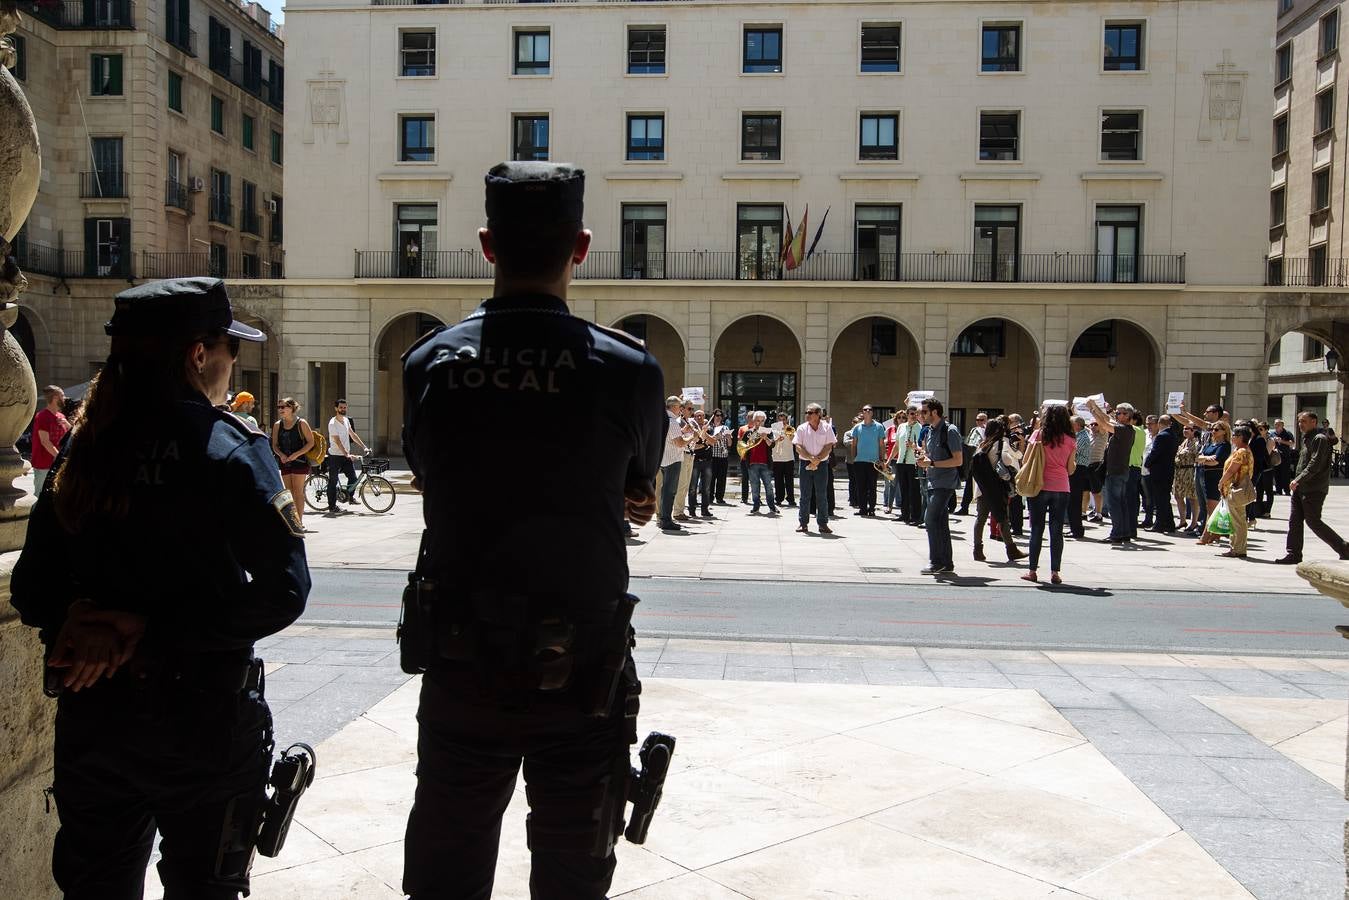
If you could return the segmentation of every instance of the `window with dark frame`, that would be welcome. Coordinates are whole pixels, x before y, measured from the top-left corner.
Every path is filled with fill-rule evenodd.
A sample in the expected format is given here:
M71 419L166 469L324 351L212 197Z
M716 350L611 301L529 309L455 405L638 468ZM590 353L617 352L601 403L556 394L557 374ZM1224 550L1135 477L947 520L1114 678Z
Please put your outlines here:
M1141 229L1142 207L1135 205L1111 205L1096 206L1096 242L1097 264L1096 281L1108 283L1132 283L1138 280L1141 245Z
M282 156L283 152L283 137L282 133L273 129L270 133L271 135L271 162L278 165L282 164L283 160Z
M549 159L550 127L548 116L538 115L515 115L513 119L512 159L518 161L545 161Z
M214 277L222 278L228 276L228 249L227 245L213 241L210 245L208 265L209 274Z
M1320 360L1326 355L1326 347L1324 343L1318 339L1309 335L1303 335L1303 352L1302 356L1304 362Z
M665 204L622 204L621 209L622 277L626 279L665 278L666 239L667 229L667 209Z
M639 113L627 115L627 140L626 159L636 161L665 160L665 152L664 115Z
M514 34L514 75L547 75L551 73L551 39L549 30L516 30Z
M1309 283L1313 286L1319 286L1325 284L1326 280L1328 255L1326 244L1321 244L1309 248L1308 266L1309 270L1308 277Z
M737 253L738 265L737 278L744 280L775 280L780 277L781 269L780 257L783 232L783 207L779 204L737 204Z
M1104 31L1104 71L1142 71L1144 67L1144 24L1140 22L1119 23L1107 22Z
M90 58L91 88L91 96L119 96L123 94L122 76L123 70L123 59L121 54L92 54Z
M182 95L183 83L182 76L176 72L170 71L168 74L168 109L178 112L183 112L183 102Z
M896 73L900 71L901 57L901 26L897 24L877 25L863 25L861 29L861 73Z
M1319 24L1319 56L1323 57L1336 51L1338 47L1338 34L1339 28L1337 8L1321 18Z
M224 136L224 99L213 95L211 98L211 130L217 134Z
M1276 51L1276 69L1275 82L1276 86L1290 80L1292 76L1293 50L1291 41L1279 47Z
M666 70L666 26L642 26L628 28L628 58L627 73L632 74L664 74Z
M1284 281L1284 266L1282 257L1272 257L1267 260L1267 265L1266 284L1272 286L1282 286ZM1276 343L1274 353L1271 358L1271 363L1277 362L1278 343Z
M1279 0L1279 15L1282 15L1292 9L1295 3L1295 0Z
M1071 351L1070 358L1091 358L1104 359L1113 351L1117 350L1116 339L1116 330L1114 320L1108 320L1094 324L1089 327L1077 338Z
M900 233L902 210L900 205L863 204L856 207L855 218L854 248L856 261L855 279L860 280L893 280L898 277L898 265L900 249Z
M1021 207L1017 205L976 205L975 210L974 235L974 260L973 281L1016 281L1019 276L1019 260Z
M26 40L23 35L11 34L10 39L15 52L15 64L11 71L17 81L27 81L26 62Z
M1020 113L1016 111L980 111L980 131L979 160L984 161L1019 161L1019 131Z
M1312 173L1312 212L1317 213L1327 210L1330 205L1331 183L1331 171L1328 166Z
M1335 89L1331 87L1315 95L1315 134L1320 134L1333 128L1335 120L1335 108L1334 103Z
M1269 365L1276 365L1280 363L1281 359L1281 352L1282 338L1274 341L1267 361ZM1281 264L1282 258L1275 258L1268 261L1271 264L1277 261ZM1281 416L1281 412L1274 415L1275 419ZM1277 282L1269 281L1268 284L1277 284Z
M255 150L255 120L253 116L243 114L241 118L241 143L243 148L249 150Z
M1005 356L1005 319L984 319L974 323L962 331L954 343L951 356L962 357L972 357Z
M276 194L272 194L271 199L273 208L270 214L270 230L269 239L272 244L279 244L283 242L283 196Z
M399 117L400 135L400 161L430 162L435 160L435 117L431 115L408 115Z
M781 160L781 114L749 113L742 116L741 159L753 161L760 160Z
M982 29L981 70L985 72L1012 72L1021 70L1021 36L1022 26L1018 24L985 24Z
M1285 113L1275 118L1273 122L1273 152L1275 156L1289 152L1289 115Z
M742 57L742 73L781 73L783 69L782 38L782 27L746 27L743 34Z
M860 118L859 141L859 160L898 160L898 127L899 117L897 113L863 113Z
M877 317L871 321L871 339L869 345L869 350L876 352L879 356L886 357L898 356L898 324L893 320Z
M1281 186L1272 190L1270 194L1270 228L1277 228L1285 225L1286 205L1286 188Z
M1138 161L1142 159L1141 122L1142 114L1139 110L1115 111L1102 112L1101 137L1101 160L1106 161Z
M240 226L241 230L254 234L261 234L257 205L257 186L251 182L244 180L241 184L241 207Z
M436 75L436 46L434 30L400 30L400 77L429 77Z

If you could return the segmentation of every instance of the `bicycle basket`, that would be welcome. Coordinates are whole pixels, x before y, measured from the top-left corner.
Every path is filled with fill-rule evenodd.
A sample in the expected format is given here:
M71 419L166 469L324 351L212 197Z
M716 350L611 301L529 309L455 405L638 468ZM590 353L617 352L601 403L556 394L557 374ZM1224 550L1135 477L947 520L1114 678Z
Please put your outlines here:
M387 458L371 458L363 463L362 467L367 473L377 475L385 473L388 469L391 461Z

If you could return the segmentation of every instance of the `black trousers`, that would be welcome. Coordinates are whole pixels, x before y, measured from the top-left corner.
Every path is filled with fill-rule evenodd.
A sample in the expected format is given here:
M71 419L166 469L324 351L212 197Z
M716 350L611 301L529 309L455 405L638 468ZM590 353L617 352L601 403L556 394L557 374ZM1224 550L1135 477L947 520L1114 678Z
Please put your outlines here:
M1082 538L1085 534L1082 513L1082 503L1084 495L1090 491L1090 475L1086 465L1079 465L1069 477L1068 521L1070 533L1075 537Z
M859 513L863 515L871 515L875 513L878 473L871 462L854 463L856 469L854 477L859 504Z
M744 457L739 459L739 472L741 491L741 502L746 505L749 501L749 464Z
M973 497L974 482L970 475L970 469L974 453L978 448L965 445L961 472L964 484L960 507L961 514L968 514Z
M716 503L725 503L725 491L729 466L729 457L714 457L712 459L712 482L713 498Z
M697 511L700 505L704 514L710 513L709 506L712 499L713 487L713 467L711 458L700 460L695 458L687 495L688 508L691 513Z
M916 467L913 463L908 464L898 463L896 467L897 473L896 477L900 492L899 515L902 520L909 524L916 524L922 521L918 483L916 477Z
M1173 513L1171 492L1174 474L1173 470L1165 470L1160 472L1152 471L1146 478L1149 494L1152 500L1153 526L1159 532L1175 531L1176 526Z
M506 710L476 687L476 676L447 676L433 671L423 678L419 710L417 785L406 834L403 890L414 900L488 900L492 895L502 818L513 793L522 762L530 809L531 897L535 900L604 900L617 863L612 852L604 859L593 857L588 849L595 832L593 817L623 737L624 721L619 717L596 719L582 715L571 696L550 698L524 710Z
M854 461L848 461L846 465L848 477L848 502L850 506L855 507L859 506L858 493L858 482L857 463Z
M262 804L269 770L270 712L261 697L173 688L171 693L146 687L124 672L89 689L61 695L57 707L54 764L54 795L60 818L51 871L66 900L141 900L156 828L162 835L159 873L167 900L234 900L249 887L248 876L217 877L216 864L228 802L241 796Z
M1019 536L1023 534L1024 526L1025 505L1023 497L1013 491L1008 500L1008 510L1007 517L1012 533Z
M1302 555L1304 542L1304 524L1343 559L1349 551L1344 540L1328 525L1322 519L1322 509L1327 493L1307 494L1298 489L1291 494L1291 506L1287 544L1288 554L1300 559Z
M338 495L337 487L339 474L345 474L349 483L355 482L356 477L354 465L350 457L333 455L329 454L325 460L328 478L328 504L329 510L337 509Z
M794 478L796 466L795 461L773 461L772 466L774 485L775 502L780 506L785 502L795 503L795 493Z
M1257 502L1260 517L1267 517L1272 514L1275 491L1275 484L1276 470L1272 468L1266 468L1260 475L1256 483L1257 493Z
M1010 557L1015 551L1015 546L1007 518L1008 500L1008 488L1003 487L992 491L982 490L976 501L976 519L973 534L973 544L972 549L975 554L983 554L983 533L986 522L991 518L998 526L1001 533L1001 539L1007 549Z

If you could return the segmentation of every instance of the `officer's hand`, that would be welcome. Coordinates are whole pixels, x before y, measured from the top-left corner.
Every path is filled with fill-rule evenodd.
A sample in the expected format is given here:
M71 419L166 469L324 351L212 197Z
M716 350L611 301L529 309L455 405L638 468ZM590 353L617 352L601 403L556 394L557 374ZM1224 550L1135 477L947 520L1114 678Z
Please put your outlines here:
M649 481L638 484L629 484L625 489L625 517L634 525L639 527L648 523L654 517L657 507L657 500L653 484Z
M103 677L110 677L133 655L145 628L145 618L125 611L99 610L87 604L77 604L71 608L67 620L55 642L49 666L69 669L63 684L74 692L91 686Z

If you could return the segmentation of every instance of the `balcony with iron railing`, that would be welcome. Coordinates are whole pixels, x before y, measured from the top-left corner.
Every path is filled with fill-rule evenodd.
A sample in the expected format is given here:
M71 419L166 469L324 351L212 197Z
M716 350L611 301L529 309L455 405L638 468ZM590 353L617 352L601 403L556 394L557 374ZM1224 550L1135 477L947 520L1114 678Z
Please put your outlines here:
M233 226L233 212L230 197L226 194L213 193L210 196L208 220L213 222L229 226Z
M1276 257L1267 260L1266 273L1266 285L1289 287L1321 287L1344 288L1349 287L1349 258L1309 257Z
M279 279L284 277L284 254L278 252L268 256L241 253L215 254L205 251L163 252L142 251L141 277L151 279L205 276L239 279L259 278L264 279Z
M86 199L127 198L129 184L126 171L95 171L80 173L80 197Z
M98 30L103 29L134 29L134 6L131 0L29 0L21 4L20 10L58 29Z
M190 189L186 184L169 179L166 180L165 205L182 210L191 215L195 209Z
M1073 252L1006 254L923 252L895 254L840 252L819 252L796 269L788 270L773 257L746 255L736 251L684 251L634 256L618 251L592 251L574 273L576 279L710 280L950 283L999 282L1042 284L1185 284L1185 255L1156 254L1129 256ZM493 269L478 250L426 251L413 255L397 251L355 251L355 278L432 278L485 279L493 277Z
M62 278L119 278L132 279L134 275L130 258L111 245L104 245L91 254L81 250L72 250L25 242L13 248L17 264L25 272Z
M246 233L259 236L259 238L262 234L261 225L261 219L257 211L253 209L241 208L240 215L240 230Z

